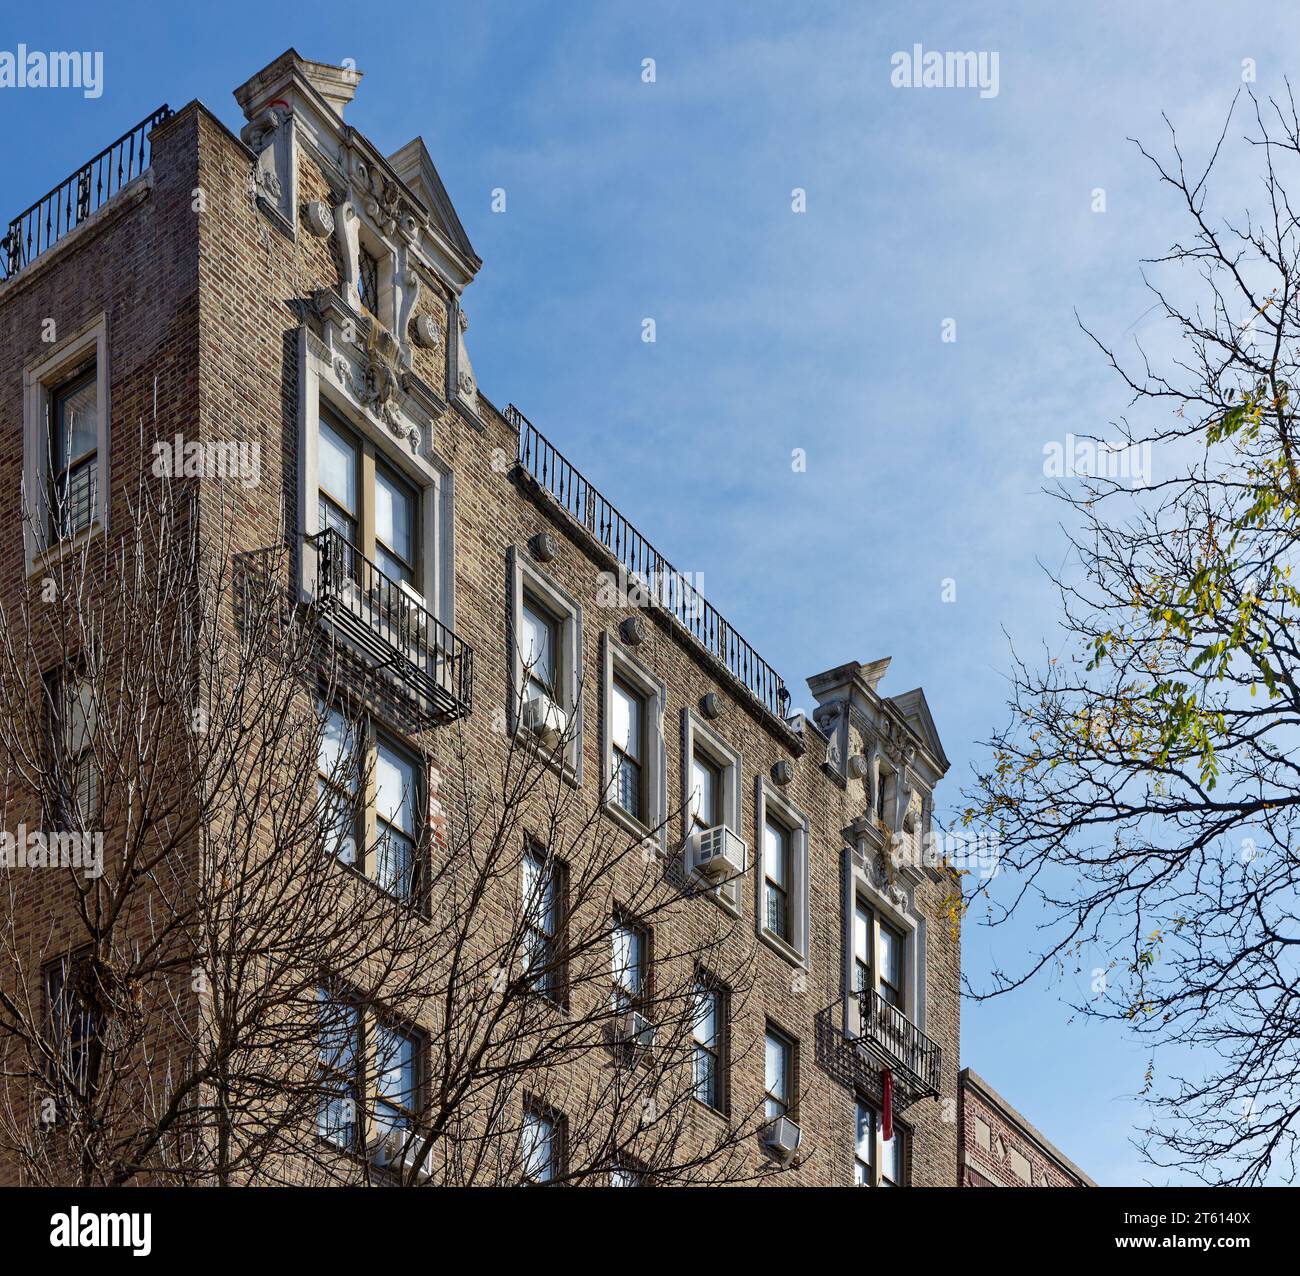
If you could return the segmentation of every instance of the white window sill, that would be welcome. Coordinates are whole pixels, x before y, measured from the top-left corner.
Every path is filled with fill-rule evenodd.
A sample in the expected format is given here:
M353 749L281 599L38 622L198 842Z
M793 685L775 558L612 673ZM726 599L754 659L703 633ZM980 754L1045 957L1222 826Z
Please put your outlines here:
M758 933L759 939L793 966L801 970L808 970L807 958L789 943L764 927L760 927Z

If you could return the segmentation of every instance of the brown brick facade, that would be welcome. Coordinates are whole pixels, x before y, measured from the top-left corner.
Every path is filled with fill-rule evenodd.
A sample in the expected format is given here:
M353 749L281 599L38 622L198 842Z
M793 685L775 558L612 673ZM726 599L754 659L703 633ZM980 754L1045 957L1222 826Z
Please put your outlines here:
M734 935L756 951L756 992L729 1028L738 1065L730 1082L739 1103L761 1101L764 1020L776 1024L798 1043L800 1156L782 1183L848 1186L854 1179L855 1100L879 1102L881 1067L845 1036L844 1001L852 954L853 881L877 882L883 899L906 899L917 926L909 942L922 950L909 959L909 1003L943 1053L939 1093L900 1109L896 1124L906 1141L906 1182L954 1186L958 1159L959 943L946 914L956 881L944 866L919 866L896 878L870 810L869 786L845 764L886 723L900 757L929 756L936 780L947 766L914 701L893 702L856 663L820 676L818 721L792 725L766 711L657 608L606 606L600 590L609 555L518 471L516 427L475 388L457 403L459 295L447 280L425 269L411 318L433 317L442 340L432 348L409 342L410 374L432 392L428 439L451 476L455 631L474 648L474 707L466 733L487 761L501 751L511 687L509 565L514 554L581 607L582 783L595 800L604 764L601 675L607 645L617 647L664 685L666 811L679 811L687 799L682 753L683 715L715 695L722 711L709 725L740 755L739 830L751 851ZM194 102L154 132L152 173L69 242L0 287L8 341L0 360L0 403L9 436L0 468L0 508L18 525L23 368L43 353L40 321L50 315L70 337L101 314L107 314L113 473L132 474L153 438L236 439L260 448L261 482L204 490L205 519L220 506L234 533L228 552L257 551L287 539L296 556L301 545L303 373L326 333L322 299L339 289L341 264L336 239L306 232L304 207L337 202L339 178L301 131L294 148L296 195L292 226L273 216L250 183L256 152ZM799 963L755 935L754 853L764 834L757 824L756 783L781 762L792 765L789 783L769 786L807 819L806 960ZM447 754L443 728L410 739L412 746L437 759ZM629 648L619 627L633 613L646 619L645 640ZM12 546L0 566L8 589L22 580L22 558ZM554 535L559 553L539 562L529 545L543 531ZM701 928L714 925L718 905L707 899L695 902ZM392 433L376 441L400 459L408 441ZM668 854L681 854L679 819L667 832ZM909 836L919 840L930 812L927 805ZM68 903L51 897L42 915L56 915ZM338 379L329 393L346 403L348 386ZM299 65L290 54L271 67Z

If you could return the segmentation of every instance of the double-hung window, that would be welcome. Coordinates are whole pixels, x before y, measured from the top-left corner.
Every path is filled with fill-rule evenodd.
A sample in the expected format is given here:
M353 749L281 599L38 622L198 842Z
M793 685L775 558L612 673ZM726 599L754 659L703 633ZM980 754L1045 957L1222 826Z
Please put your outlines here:
M358 1004L323 987L318 990L318 1011L320 1019L319 1056L322 1081L318 1117L318 1132L323 1138L352 1151L360 1145L360 1087L362 1071L362 1011Z
M617 1013L645 1007L648 982L649 936L644 929L625 918L616 916L612 932L612 1006Z
M350 866L358 866L358 785L361 772L360 728L346 719L338 710L321 705L317 707L323 718L318 747L317 776L317 801L325 850Z
M65 671L56 671L46 677L46 689L51 770L55 785L53 822L59 831L89 831L100 819L100 784L94 745L96 711L94 685Z
M385 467L376 464L375 479L375 544L376 562L381 572L391 580L416 587L417 544L416 540L418 503L414 490Z
M94 520L97 504L98 462L98 392L96 367L92 364L51 389L49 393L49 539L51 543L70 538L89 527Z
M694 1098L716 1111L724 1111L725 1093L724 1061L726 1000L725 992L706 978L697 978L694 988L693 1056Z
M905 969L906 937L902 931L885 921L858 896L855 900L853 926L853 991L857 993L870 992L878 995L883 1002L905 1012Z
M904 1135L895 1124L890 1141L883 1140L880 1119L875 1107L858 1098L855 1106L854 1186L898 1186L902 1183L903 1147Z
M789 1115L794 1116L796 1076L796 1046L793 1040L769 1024L765 1036L765 1093L764 1100L765 1116L770 1120Z
M51 1079L66 1100L66 1088L82 1093L95 1076L103 1027L102 1017L87 994L86 984L91 970L88 950L66 956L50 963L43 969L46 1009L47 1044L53 1056L50 1068Z
M559 947L562 902L561 897L562 870L540 847L531 846L525 853L523 863L524 917L523 962L533 990L553 1000L560 1000L562 986Z
M377 738L375 771L376 793L376 837L375 878L383 888L402 899L410 900L417 892L419 820L418 809L420 787L416 763L408 754L381 735Z
M690 765L689 817L692 831L702 831L725 823L723 800L724 786L723 769L696 749L692 755Z
M789 828L775 819L769 818L764 823L764 925L769 933L786 942L791 941L791 852L792 834Z
M646 749L645 740L646 703L643 697L623 680L615 677L612 686L612 798L622 810L635 819L644 821L646 811L644 762Z
M376 1088L375 1121L377 1133L381 1136L396 1134L405 1142L411 1138L416 1122L419 1085L419 1044L416 1035L380 1021L376 1027Z
M559 644L559 622L530 595L525 594L522 609L521 638L520 647L525 675L525 700L531 700L542 697L557 701L557 656Z
M319 424L317 459L318 489L318 529L335 533L344 541L343 560L346 573L355 578L357 573L356 554L360 548L360 449L350 434L322 414Z
M541 1185L554 1182L561 1177L563 1152L563 1121L558 1115L531 1105L525 1108L522 1141L523 1177L527 1184Z

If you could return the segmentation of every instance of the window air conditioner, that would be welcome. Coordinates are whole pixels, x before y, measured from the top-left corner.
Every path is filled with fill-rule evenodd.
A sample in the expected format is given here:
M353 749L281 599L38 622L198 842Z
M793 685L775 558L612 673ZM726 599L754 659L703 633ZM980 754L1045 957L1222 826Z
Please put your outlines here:
M801 1142L801 1127L789 1116L781 1116L769 1123L764 1131L764 1143L784 1161L790 1160L797 1152Z
M705 876L714 879L730 878L745 873L747 848L745 841L724 824L693 833L691 848L691 868Z
M415 1137L405 1130L393 1129L377 1136L371 1141L370 1148L371 1161L378 1167L400 1173L415 1166L416 1142ZM428 1177L429 1172L427 1156L424 1163L419 1166L417 1173L422 1177Z
M547 746L553 747L563 738L567 724L566 714L555 702L545 695L539 695L525 701L522 712L523 726Z
M642 1014L631 1009L622 1015L618 1024L618 1034L621 1041L642 1049L649 1049L655 1044L655 1026Z

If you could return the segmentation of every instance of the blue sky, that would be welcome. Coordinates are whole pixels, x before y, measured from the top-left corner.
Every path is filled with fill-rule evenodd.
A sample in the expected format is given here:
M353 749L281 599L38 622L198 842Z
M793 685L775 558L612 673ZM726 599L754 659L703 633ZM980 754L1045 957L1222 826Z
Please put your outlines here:
M1006 630L1023 650L1056 642L1054 597L1039 566L1063 560L1057 508L1042 493L1044 444L1101 429L1124 408L1120 388L1075 326L1073 310L1113 341L1141 334L1148 305L1137 262L1165 248L1183 227L1126 137L1160 140L1166 110L1194 156L1206 153L1251 57L1263 92L1281 87L1283 49L1300 44L1300 16L1267 4L1095 3L1090 5L779 3L548 4L498 0L408 6L399 16L324 0L308 7L99 5L74 0L8 20L0 48L103 49L104 95L0 91L0 169L7 220L162 101L177 107L197 96L236 130L242 122L230 90L290 45L320 61L352 60L366 74L347 118L388 152L422 133L485 266L466 296L469 347L481 386L499 406L513 400L685 572L703 572L705 592L809 704L804 678L845 661L893 657L884 691L924 686L953 766L938 800L955 803L980 738L1005 719ZM1129 1145L1147 1055L1114 1030L1068 1022L1075 975L989 1004L963 1006L963 1057L1101 1183L1140 1183L1150 1175ZM927 49L997 51L1000 93L891 88L890 54L919 42ZM976 980L994 964L1013 967L1033 935L967 926L963 965ZM791 212L793 188L807 191L807 212ZM491 212L492 189L505 188L506 213ZM641 341L643 318L656 320L656 343ZM655 83L642 82L642 59L656 59ZM943 320L956 320L956 341L941 341ZM1091 211L1096 187L1106 190L1106 212ZM806 472L791 469L794 448L806 452ZM956 602L941 602L944 579L955 582Z

